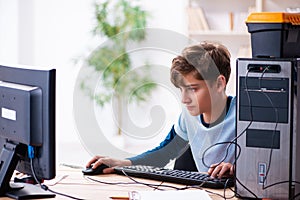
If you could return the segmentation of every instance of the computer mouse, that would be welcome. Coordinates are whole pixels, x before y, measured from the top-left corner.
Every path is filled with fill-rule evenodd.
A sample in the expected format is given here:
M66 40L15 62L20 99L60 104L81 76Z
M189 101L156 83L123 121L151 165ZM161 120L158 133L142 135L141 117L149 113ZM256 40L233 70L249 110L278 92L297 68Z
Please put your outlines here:
M92 166L88 167L87 168L82 170L82 173L85 175L96 175L103 174L103 169L108 168L110 167L104 164L101 164L101 165L94 169L93 170Z

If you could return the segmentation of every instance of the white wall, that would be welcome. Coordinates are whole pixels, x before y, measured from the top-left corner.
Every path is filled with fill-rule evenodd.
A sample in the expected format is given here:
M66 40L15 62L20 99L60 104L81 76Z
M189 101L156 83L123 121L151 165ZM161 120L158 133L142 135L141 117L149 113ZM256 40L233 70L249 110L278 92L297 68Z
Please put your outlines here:
M101 44L104 40L100 38L93 38L91 32L93 25L93 11L92 0L26 0L19 1L15 0L0 0L0 63L13 63L42 66L49 66L57 69L57 126L56 130L57 134L57 159L59 163L67 163L83 165L90 156L91 151L83 147L77 132L73 116L73 92L77 74L81 67L81 63L76 64L72 61L81 56L86 56L97 46ZM175 4L173 0L166 0L162 1L154 0L150 1L144 0L140 3L152 14L149 23L149 27L154 28L160 28L172 31L179 34L186 34L186 18L184 12L185 10L186 0L177 0ZM170 109L171 116L167 116L168 120L162 130L162 137L164 136L175 119L176 113L179 112L179 108L164 107L163 109ZM154 57L153 63L164 66L169 66L170 59L174 53L167 52L165 56L161 54ZM158 97L159 102L166 105L168 101L163 93L166 91L162 88L159 88L161 91ZM107 147L100 146L99 153ZM177 100L176 99L172 101L176 107ZM149 116L144 116L144 118L149 118Z
M17 62L18 56L18 5L17 0L13 0L9 1L5 0L0 0L0 33L0 59L2 63L5 62L13 62L13 63Z

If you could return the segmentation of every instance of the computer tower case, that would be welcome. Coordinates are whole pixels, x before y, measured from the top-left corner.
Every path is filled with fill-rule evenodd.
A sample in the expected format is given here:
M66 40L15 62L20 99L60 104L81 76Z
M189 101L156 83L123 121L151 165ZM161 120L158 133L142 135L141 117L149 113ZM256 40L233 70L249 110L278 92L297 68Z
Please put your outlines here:
M239 58L237 61L237 93L236 138L236 165L235 169L236 183L235 188L237 196L248 199L255 198L286 199L293 199L300 196L300 122L297 124L297 113L300 113L300 97L296 94L300 92L300 85L297 80L300 80L300 73L298 73L300 66L300 58L285 59L259 58Z

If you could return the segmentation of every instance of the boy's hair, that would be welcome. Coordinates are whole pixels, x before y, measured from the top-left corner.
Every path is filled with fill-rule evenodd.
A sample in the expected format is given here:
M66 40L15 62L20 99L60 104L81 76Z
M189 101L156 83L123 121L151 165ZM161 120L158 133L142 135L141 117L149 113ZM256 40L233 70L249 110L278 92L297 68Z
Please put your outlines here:
M208 42L206 41L199 44L187 47L182 51L182 55L177 57L173 59L172 63L171 72L171 82L177 87L183 84L183 77L189 74L193 74L194 77L199 80L216 80L219 75L223 75L228 83L231 71L230 62L230 53L227 48L223 45L219 43L215 42Z

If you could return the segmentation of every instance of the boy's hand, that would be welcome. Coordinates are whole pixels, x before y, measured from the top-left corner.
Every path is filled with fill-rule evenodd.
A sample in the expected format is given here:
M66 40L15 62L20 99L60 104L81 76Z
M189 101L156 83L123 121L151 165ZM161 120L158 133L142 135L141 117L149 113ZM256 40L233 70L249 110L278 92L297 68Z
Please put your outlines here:
M215 164L211 165L208 171L208 174L215 178L220 178L226 176L233 176L234 172L234 167L231 163L227 163L223 162L219 164Z
M105 169L104 168L103 173L113 173L114 171L113 167L118 166L125 166L132 165L132 164L130 160L122 160L114 159L109 157L101 156L95 156L86 164L86 167L88 167L92 166L93 170L102 164L104 164L110 167Z

